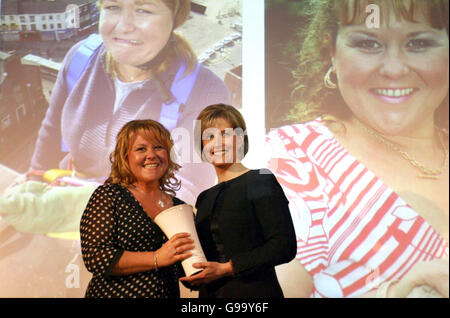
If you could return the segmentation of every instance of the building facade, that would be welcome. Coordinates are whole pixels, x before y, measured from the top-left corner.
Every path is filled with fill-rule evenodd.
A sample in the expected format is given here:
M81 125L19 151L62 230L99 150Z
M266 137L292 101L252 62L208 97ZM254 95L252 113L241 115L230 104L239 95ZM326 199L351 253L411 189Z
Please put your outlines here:
M69 38L80 33L96 27L98 20L98 11L96 7L96 0L1 0L0 30L3 41L34 40L59 40Z

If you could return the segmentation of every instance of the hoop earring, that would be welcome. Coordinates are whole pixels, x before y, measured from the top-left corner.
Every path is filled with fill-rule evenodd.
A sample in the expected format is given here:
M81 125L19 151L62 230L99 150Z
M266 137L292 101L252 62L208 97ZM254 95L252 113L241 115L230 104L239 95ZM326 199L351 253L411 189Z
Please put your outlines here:
M331 66L328 70L325 76L324 77L324 84L326 88L332 89L336 89L337 87L337 85L336 84L332 82L331 78L331 74L333 70L333 66Z

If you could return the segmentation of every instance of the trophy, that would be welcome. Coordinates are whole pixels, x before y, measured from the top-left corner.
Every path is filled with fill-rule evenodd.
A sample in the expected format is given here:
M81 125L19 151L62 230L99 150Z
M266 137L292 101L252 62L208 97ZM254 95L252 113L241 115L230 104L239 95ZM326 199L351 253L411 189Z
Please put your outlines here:
M192 266L194 263L207 261L201 246L194 223L194 215L192 206L187 204L180 204L172 207L161 212L155 217L154 221L162 230L168 238L173 236L178 233L185 232L190 234L194 242L194 249L190 251L193 255L181 262L187 277L190 276L203 270Z

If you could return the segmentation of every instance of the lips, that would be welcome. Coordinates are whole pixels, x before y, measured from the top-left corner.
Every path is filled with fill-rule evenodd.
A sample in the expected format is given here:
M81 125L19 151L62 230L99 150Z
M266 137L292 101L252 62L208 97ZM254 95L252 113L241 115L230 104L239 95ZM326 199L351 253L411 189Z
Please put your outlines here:
M373 95L384 102L398 104L396 103L401 103L406 101L418 91L418 89L410 87L405 87L401 88L376 88L369 90Z
M381 96L392 97L402 97L410 95L414 92L414 89L412 88L398 88L394 89L390 88L378 88L374 90L375 93Z
M222 155L227 153L229 151L226 149L218 149L214 150L214 148L211 153L214 155Z
M130 39L114 38L114 41L120 44L128 45L133 46L138 46L142 44L143 42L138 40Z
M144 163L143 168L148 169L153 169L158 167L159 165L159 163L151 163L149 164L145 164Z

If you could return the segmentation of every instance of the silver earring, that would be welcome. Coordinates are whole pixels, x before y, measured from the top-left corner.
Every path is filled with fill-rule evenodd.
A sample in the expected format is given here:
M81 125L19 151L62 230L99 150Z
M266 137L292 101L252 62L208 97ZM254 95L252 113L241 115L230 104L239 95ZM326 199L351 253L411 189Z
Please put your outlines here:
M333 71L333 66L331 66L328 70L325 76L324 77L324 84L326 88L332 89L336 89L337 87L337 85L336 84L332 82L331 78L331 74Z

